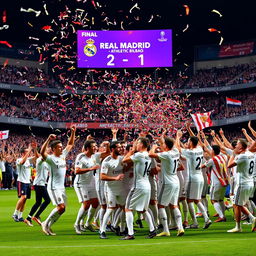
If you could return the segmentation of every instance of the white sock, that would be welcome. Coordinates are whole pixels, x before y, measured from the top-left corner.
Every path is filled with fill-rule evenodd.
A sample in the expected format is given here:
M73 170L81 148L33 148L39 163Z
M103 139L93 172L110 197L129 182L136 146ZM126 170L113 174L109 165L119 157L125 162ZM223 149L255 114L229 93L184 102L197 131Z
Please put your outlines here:
M209 219L209 218L205 209L204 204L203 206L202 202L198 202L197 206L199 210L200 210L204 218L204 220L206 223Z
M184 221L188 221L188 205L186 200L183 200L181 201L183 210L184 217Z
M256 207L253 201L251 199L250 201L253 213L252 211L253 215L254 214L256 209Z
M151 216L147 210L144 214L146 222L148 223L150 232L154 231L155 229L153 222L153 220Z
M207 198L202 198L202 202L206 211L208 211L208 202Z
M240 222L236 222L236 227L237 229L241 229L241 223Z
M223 201L219 201L220 206L223 214L223 216L225 216L225 212L226 208L224 201L222 200Z
M18 219L22 218L23 212L18 212Z
M183 229L182 222L182 218L180 210L176 207L176 208L173 209L173 213L175 217L175 221L178 227L178 231L179 230Z
M89 226L90 225L95 213L96 209L97 208L90 207L88 211L88 216L87 217L86 224L84 225Z
M177 225L174 214L173 209L168 208L170 209L170 212L171 221L170 226L173 227L177 227Z
M118 228L117 227L120 221L120 215L122 211L122 209L120 208L118 208L115 213L114 216L112 225L114 228Z
M149 208L151 210L153 217L154 225L157 226L158 224L158 208L156 204L152 205L150 203Z
M57 208L54 208L49 215L45 221L46 226L50 227L53 223L57 221L60 216L60 215Z
M15 209L14 213L13 214L13 215L17 215L18 217L19 211Z
M131 211L127 211L125 214L126 218L126 222L128 230L128 235L134 235L133 224L134 217L133 216L133 212Z
M104 215L106 211L106 209L105 208L101 208L99 211L99 215L100 225L101 226L103 221Z
M191 203L188 203L188 206L191 217L193 221L193 224L198 225L198 223L195 213L194 203L193 202L189 202Z
M120 222L121 220L120 227L120 232L124 232L125 230L126 225L125 218L125 213L122 209L122 212L120 214Z
M99 220L100 208L101 207L97 207L96 210L94 220L94 222L97 222Z
M214 202L213 207L214 205L214 208L219 215L220 218L224 218L224 217L221 206L219 202Z
M75 223L75 225L79 225L80 224L80 220L81 220L85 212L84 205L82 204L78 212L77 217Z
M159 208L158 210L160 222L163 226L163 232L169 232L167 219L167 215L165 209L166 208Z
M165 209L167 217L167 223L169 227L171 223L171 217L170 208L169 207L165 207Z
M100 228L100 232L103 233L101 232L106 232L106 227L110 216L113 211L113 209L107 209L105 214L103 220L102 224Z

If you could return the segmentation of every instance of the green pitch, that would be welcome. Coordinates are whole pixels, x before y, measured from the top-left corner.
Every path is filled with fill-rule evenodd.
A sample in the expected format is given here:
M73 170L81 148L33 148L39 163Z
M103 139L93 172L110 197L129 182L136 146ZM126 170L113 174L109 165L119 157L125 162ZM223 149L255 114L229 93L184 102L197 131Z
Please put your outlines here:
M119 255L123 256L130 255L198 255L256 255L256 233L250 232L250 226L243 224L243 233L231 234L225 231L234 227L234 223L231 210L227 213L228 221L225 223L215 223L207 230L186 230L184 237L176 237L176 232L172 232L172 236L149 239L144 238L148 231L147 228L141 229L137 228L136 240L130 241L119 241L117 236L112 233L107 233L109 239L105 240L100 240L98 234L88 231L83 235L76 235L73 229L73 226L79 206L74 190L72 189L67 189L68 201L67 209L65 213L53 227L54 232L56 232L58 236L47 236L42 233L40 228L35 222L33 227L29 227L22 223L16 223L11 219L17 199L16 191L0 191L0 255L6 256L19 255L41 255L45 256L52 255L56 256L71 255ZM30 209L34 202L34 191L31 199L27 201L24 217L26 217ZM52 210L53 206L50 205L41 217L45 219L46 215ZM200 228L204 225L200 217ZM209 213L213 214L213 209L211 208Z

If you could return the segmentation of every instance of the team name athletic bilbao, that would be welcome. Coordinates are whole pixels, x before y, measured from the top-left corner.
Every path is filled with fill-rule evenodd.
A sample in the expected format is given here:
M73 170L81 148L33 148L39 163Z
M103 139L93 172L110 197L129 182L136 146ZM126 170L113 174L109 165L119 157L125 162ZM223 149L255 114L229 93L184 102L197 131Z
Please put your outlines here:
M127 49L133 49L146 48L150 48L151 44L148 42L127 42L121 42L120 45L120 47L117 46L117 43L100 43L100 49L120 49L118 48Z

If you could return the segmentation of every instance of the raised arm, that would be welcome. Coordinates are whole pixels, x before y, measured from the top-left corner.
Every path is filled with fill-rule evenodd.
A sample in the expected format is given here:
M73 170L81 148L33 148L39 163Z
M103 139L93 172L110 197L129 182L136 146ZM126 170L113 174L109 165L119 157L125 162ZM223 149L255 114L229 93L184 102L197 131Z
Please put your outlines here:
M67 152L70 152L74 145L75 139L76 126L74 125L72 125L71 130L71 136L69 138L68 143L65 149Z
M183 135L181 130L178 130L176 135L175 146L181 153L181 149L180 140L182 136Z
M31 143L28 148L28 150L24 156L22 158L20 162L21 166L22 165L25 163L29 156L32 150Z
M219 133L223 141L225 146L228 148L233 149L232 145L231 144L227 139L225 136L223 131L222 128L219 130Z
M49 144L49 142L56 139L56 135L54 134L50 134L47 139L44 143L41 148L40 153L41 154L43 159L45 160L47 158L48 154L47 155L46 150Z
M246 138L248 142L253 142L253 140L248 134L246 129L242 128L242 132Z
M252 128L251 124L251 120L250 122L249 120L248 127L250 130L253 136L256 138L256 131Z
M190 122L186 122L186 128L189 133L190 136L196 136L192 130L191 129Z
M159 159L158 154L157 156L157 152L156 154L155 151L158 147L158 145L154 144L150 150L149 153L149 157Z
M117 137L118 129L117 128L113 128L111 129L112 133L112 137L113 135L112 141L117 141Z
M136 147L137 142L135 141L133 145L133 147L131 147L129 152L125 155L122 161L124 163L131 163L132 161L131 156L135 153Z

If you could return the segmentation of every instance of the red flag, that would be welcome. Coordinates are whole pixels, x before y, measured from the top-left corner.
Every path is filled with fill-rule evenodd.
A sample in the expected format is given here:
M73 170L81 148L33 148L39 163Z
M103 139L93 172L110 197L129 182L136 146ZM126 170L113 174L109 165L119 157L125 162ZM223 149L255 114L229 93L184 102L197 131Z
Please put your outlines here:
M205 128L212 126L213 124L211 119L210 116L212 112L211 110L210 112L202 113L197 113L191 114L193 120L198 131L203 130Z

